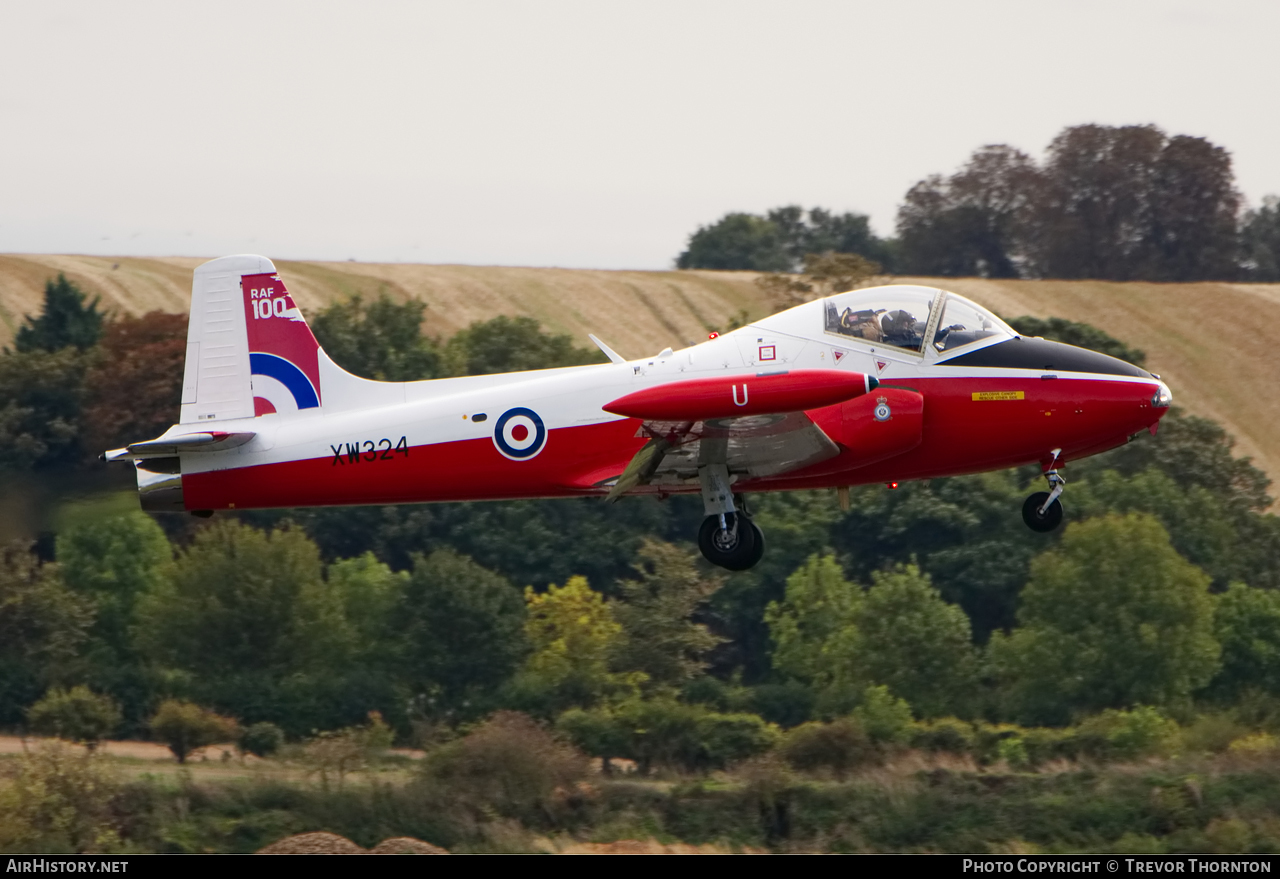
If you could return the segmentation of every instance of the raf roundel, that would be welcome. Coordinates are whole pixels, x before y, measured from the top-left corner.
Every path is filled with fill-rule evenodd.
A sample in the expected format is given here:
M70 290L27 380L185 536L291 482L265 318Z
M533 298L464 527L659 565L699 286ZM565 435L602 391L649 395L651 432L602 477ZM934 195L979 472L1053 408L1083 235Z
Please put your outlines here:
M527 460L537 455L545 446L547 435L545 425L537 413L530 409L522 407L508 409L495 421L493 439L496 447L501 454L509 459L518 461Z

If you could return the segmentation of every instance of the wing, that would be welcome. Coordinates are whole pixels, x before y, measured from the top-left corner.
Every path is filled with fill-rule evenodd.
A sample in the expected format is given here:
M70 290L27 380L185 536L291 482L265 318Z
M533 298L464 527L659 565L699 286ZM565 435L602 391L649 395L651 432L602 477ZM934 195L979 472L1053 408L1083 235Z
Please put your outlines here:
M840 454L838 445L804 413L865 395L879 385L875 377L853 372L824 369L820 370L786 370L675 381L644 388L606 404L603 410L643 420L638 436L648 436L650 441L635 455L610 490L608 498L613 501L640 485L675 486L698 481L699 466L726 464L729 473L743 480L767 477L812 465Z
M744 480L776 475L809 466L839 455L839 447L803 412L706 419L694 422L644 421L638 433L651 439L636 455L610 491L609 499L614 500L640 485L677 487L698 483L698 468L706 464L725 463L730 473Z

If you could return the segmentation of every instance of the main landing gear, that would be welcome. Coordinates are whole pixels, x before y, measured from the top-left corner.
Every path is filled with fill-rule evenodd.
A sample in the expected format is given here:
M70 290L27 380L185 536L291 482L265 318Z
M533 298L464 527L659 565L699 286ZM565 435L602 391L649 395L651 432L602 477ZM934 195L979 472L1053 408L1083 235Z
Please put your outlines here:
M1063 492L1066 484L1065 478L1060 475L1056 468L1051 467L1044 473L1050 488L1050 492L1037 492L1028 497L1023 506L1022 513L1024 521L1028 527L1037 532L1046 533L1055 530L1061 523L1063 516L1063 509L1059 499ZM1056 462L1059 452L1055 451L1052 463Z
M725 464L702 466L699 471L706 516L699 530L698 543L703 556L711 563L731 571L741 571L751 568L761 560L765 549L764 535L751 519L743 495L732 495Z

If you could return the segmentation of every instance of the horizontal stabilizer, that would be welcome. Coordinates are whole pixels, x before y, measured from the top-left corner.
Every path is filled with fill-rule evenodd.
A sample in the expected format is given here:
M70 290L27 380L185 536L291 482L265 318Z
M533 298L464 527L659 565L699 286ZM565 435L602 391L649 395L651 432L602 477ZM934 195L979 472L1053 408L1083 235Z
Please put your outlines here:
M880 384L876 378L864 374L839 370L810 369L761 373L751 376L729 376L678 381L644 389L617 399L603 406L604 412L656 421L686 421L805 411L837 404L870 392Z
M124 448L106 452L103 456L103 460L112 461L129 459L172 456L184 452L222 451L242 445L253 439L256 434L252 432L200 432L163 438L131 444Z

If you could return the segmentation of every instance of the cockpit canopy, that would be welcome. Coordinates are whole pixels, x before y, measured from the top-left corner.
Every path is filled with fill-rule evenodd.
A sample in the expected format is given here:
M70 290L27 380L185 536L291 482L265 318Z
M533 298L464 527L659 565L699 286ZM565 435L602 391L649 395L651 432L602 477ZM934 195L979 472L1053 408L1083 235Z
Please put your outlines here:
M937 352L948 352L969 344L996 336L1008 338L1017 334L995 315L978 305L953 293L921 287L887 286L848 292L827 298L824 302L826 332L871 343L921 353L928 335ZM937 309L942 314L935 319Z

